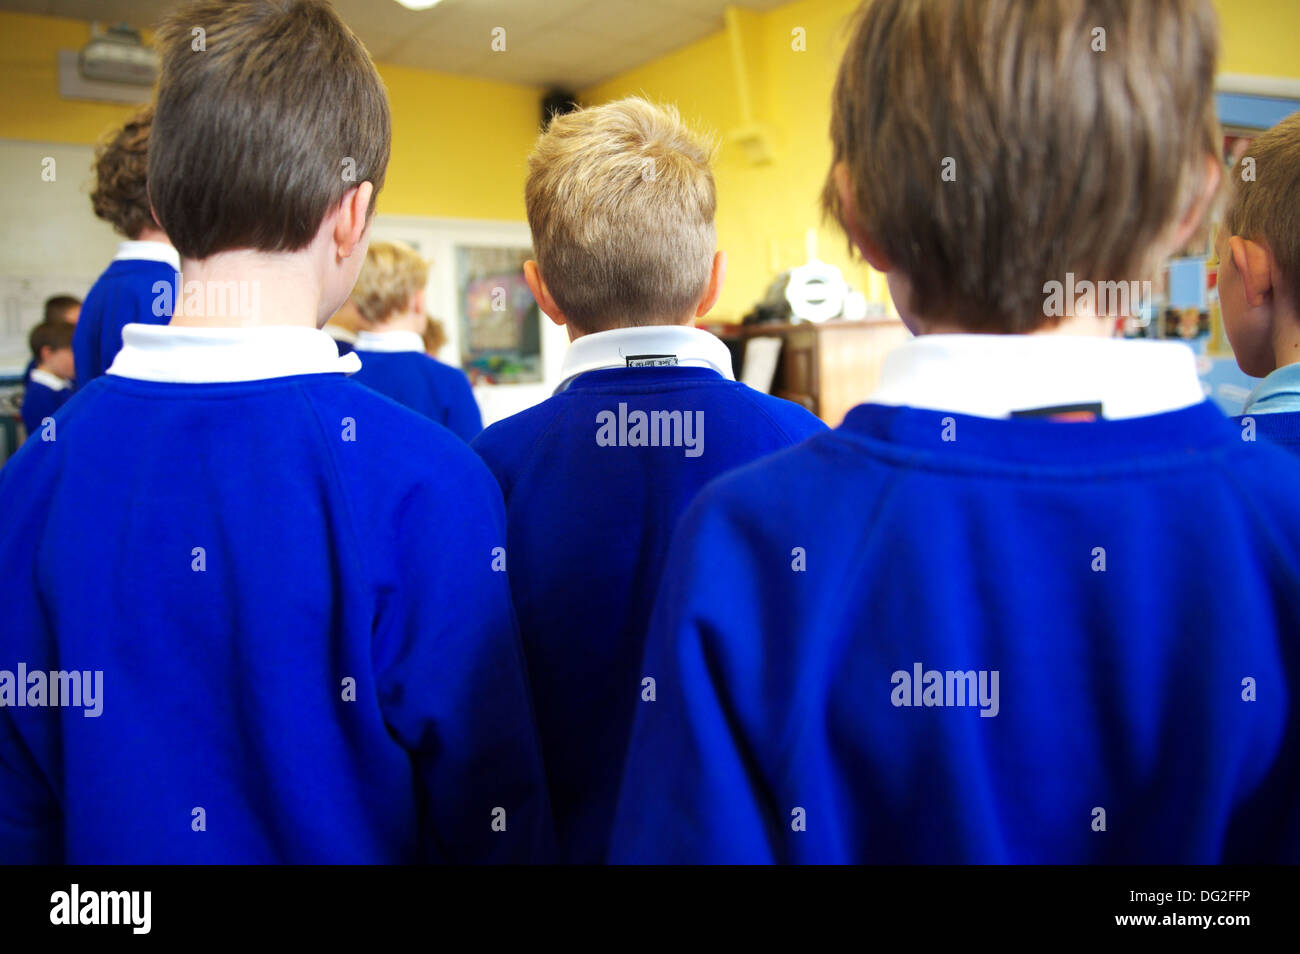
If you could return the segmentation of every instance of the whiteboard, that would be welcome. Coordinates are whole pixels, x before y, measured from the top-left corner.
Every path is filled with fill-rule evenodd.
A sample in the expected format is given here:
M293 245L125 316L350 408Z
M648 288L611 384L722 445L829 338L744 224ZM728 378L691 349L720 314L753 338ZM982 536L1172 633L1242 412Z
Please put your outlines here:
M31 327L42 319L44 299L55 294L84 295L115 254L120 239L108 224L94 216L89 197L93 181L91 166L94 151L91 146L24 142L0 139L0 274L0 372L19 374L29 360L26 337ZM46 160L53 160L53 181L47 181L42 173L49 166Z

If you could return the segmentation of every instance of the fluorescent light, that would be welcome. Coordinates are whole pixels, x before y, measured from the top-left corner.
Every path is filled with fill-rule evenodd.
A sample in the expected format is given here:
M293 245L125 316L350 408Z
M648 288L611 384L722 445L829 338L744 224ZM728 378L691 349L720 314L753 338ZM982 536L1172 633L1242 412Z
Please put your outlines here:
M409 9L417 11L426 10L436 5L441 0L397 0L401 5Z

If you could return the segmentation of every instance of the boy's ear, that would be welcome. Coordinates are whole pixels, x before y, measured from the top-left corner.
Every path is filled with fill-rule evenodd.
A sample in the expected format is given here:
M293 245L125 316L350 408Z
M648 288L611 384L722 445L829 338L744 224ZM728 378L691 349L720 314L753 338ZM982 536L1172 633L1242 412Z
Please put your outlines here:
M373 182L364 181L345 193L339 204L334 225L333 236L341 258L349 258L360 242L368 224L368 213L374 190Z
M1261 243L1234 235L1229 237L1228 244L1233 264L1241 278L1244 294L1248 305L1253 308L1258 308L1267 303L1272 294L1273 284L1273 257L1267 246Z
M413 310L418 313L423 314L427 314L425 289L422 289L417 292L413 302Z
M542 278L536 260L529 260L524 263L524 275L527 286L543 313L556 324L563 327L568 324L568 320L555 302Z
M695 317L703 317L712 309L718 298L726 275L727 257L724 251L718 250L714 255L708 284L695 312Z
M835 165L832 173L839 198L842 215L842 225L850 239L870 266L878 272L887 273L893 270L893 265L870 238L859 217L847 165L842 161Z
M1204 163L1202 176L1191 201L1178 223L1171 251L1176 252L1187 244L1197 232L1222 184L1223 176L1223 163L1212 155L1206 155Z

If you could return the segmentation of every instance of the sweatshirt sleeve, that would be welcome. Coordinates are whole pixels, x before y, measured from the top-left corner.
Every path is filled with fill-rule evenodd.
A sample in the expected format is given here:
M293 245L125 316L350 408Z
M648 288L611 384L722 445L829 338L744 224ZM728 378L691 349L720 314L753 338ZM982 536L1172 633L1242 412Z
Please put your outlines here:
M455 499L434 481L418 483L393 511L398 583L382 602L374 649L377 691L386 723L411 754L422 790L424 835L428 859L455 863L532 862L549 860L554 837L536 728L507 580L504 511L499 492L486 471L461 444L466 465L450 467L459 474Z
M473 440L483 429L481 414L468 379L458 370L456 385L447 406L445 426L468 443Z
M738 573L719 581L712 573L728 559L728 548L737 544L705 496L687 512L672 544L651 625L642 675L640 702L621 787L609 857L611 863L772 863L779 847L768 831L770 797L732 693L737 675L729 671L722 647L739 639L752 644L757 635L723 631L731 614L721 604L755 599L756 580ZM646 679L653 679L654 699L649 702Z
M30 671L53 669L49 622L37 591L37 555L44 514L48 503L47 481L32 464L36 454L49 449L45 444L12 459L0 475L0 500L7 501L0 538L0 606L4 607L0 635L0 689L0 827L0 864L62 864L62 814L38 754L53 755L58 743L59 709L51 707L13 707L14 694L27 690L16 683L19 662Z

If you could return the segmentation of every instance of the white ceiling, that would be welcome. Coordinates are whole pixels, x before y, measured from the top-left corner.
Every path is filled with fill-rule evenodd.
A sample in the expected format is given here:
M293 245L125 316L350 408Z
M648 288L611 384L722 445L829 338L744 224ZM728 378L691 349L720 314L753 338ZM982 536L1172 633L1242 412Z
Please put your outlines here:
M753 10L769 10L789 0L444 0L428 11L410 11L393 0L333 0L335 8L361 38L376 61L530 85L582 89L723 29L723 8L729 4ZM176 0L0 0L0 9L150 28ZM506 51L491 50L492 30L505 27Z

